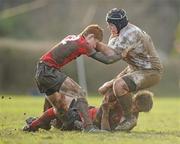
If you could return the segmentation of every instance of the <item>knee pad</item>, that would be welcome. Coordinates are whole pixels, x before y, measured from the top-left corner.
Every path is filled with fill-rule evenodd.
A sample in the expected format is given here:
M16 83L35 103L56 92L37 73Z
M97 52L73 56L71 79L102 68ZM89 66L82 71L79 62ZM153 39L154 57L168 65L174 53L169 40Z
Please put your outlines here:
M130 92L132 92L136 91L137 87L136 83L130 78L127 76L121 78L124 80L128 87Z

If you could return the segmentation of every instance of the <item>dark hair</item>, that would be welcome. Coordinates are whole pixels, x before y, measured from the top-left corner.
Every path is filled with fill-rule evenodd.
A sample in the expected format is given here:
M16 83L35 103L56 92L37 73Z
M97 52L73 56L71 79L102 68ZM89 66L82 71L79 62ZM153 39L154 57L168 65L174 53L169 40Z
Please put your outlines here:
M107 13L106 17L106 21L109 23L111 23L115 25L118 31L119 34L120 30L126 26L127 26L128 22L128 17L127 19L126 11L123 9L118 8L114 8L112 9Z
M103 39L103 30L100 26L96 24L93 24L88 26L79 34L85 36L86 36L90 34L94 34L94 37L100 41L104 40Z
M139 91L139 92L135 94L134 98L135 102L137 105L137 106L141 112L148 112L152 109L153 105L153 93L149 91L145 90L143 91Z

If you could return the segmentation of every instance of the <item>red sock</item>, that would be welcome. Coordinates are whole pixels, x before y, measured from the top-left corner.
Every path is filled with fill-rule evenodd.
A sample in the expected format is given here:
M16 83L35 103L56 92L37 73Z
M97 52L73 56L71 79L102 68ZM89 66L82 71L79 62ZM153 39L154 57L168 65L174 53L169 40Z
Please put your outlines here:
M30 126L33 128L37 128L40 127L41 124L49 124L51 120L55 119L56 117L56 113L54 109L55 108L50 108L44 112L42 116L41 116L36 120L32 122Z

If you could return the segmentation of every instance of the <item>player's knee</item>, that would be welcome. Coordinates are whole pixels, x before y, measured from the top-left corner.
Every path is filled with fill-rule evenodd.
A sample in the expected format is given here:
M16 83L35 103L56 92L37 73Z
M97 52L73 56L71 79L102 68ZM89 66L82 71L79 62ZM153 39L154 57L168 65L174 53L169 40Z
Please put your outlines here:
M106 90L102 85L98 90L99 93L103 95L105 94Z
M122 96L127 94L128 92L129 94L129 89L125 81L121 78L116 80L115 80L113 84L113 89L114 95L118 97L118 96Z

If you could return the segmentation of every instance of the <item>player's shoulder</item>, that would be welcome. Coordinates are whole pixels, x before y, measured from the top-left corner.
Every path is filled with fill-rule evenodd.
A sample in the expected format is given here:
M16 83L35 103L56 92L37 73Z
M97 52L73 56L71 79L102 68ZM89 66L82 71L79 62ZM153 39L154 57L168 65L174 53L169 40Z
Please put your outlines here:
M125 42L123 43L133 44L139 41L143 36L143 31L138 27L134 25L129 23L127 26L120 31L119 40L120 41Z
M127 25L127 26L120 31L120 37L126 37L126 38L130 37L137 36L141 35L143 31L137 26L130 23Z

